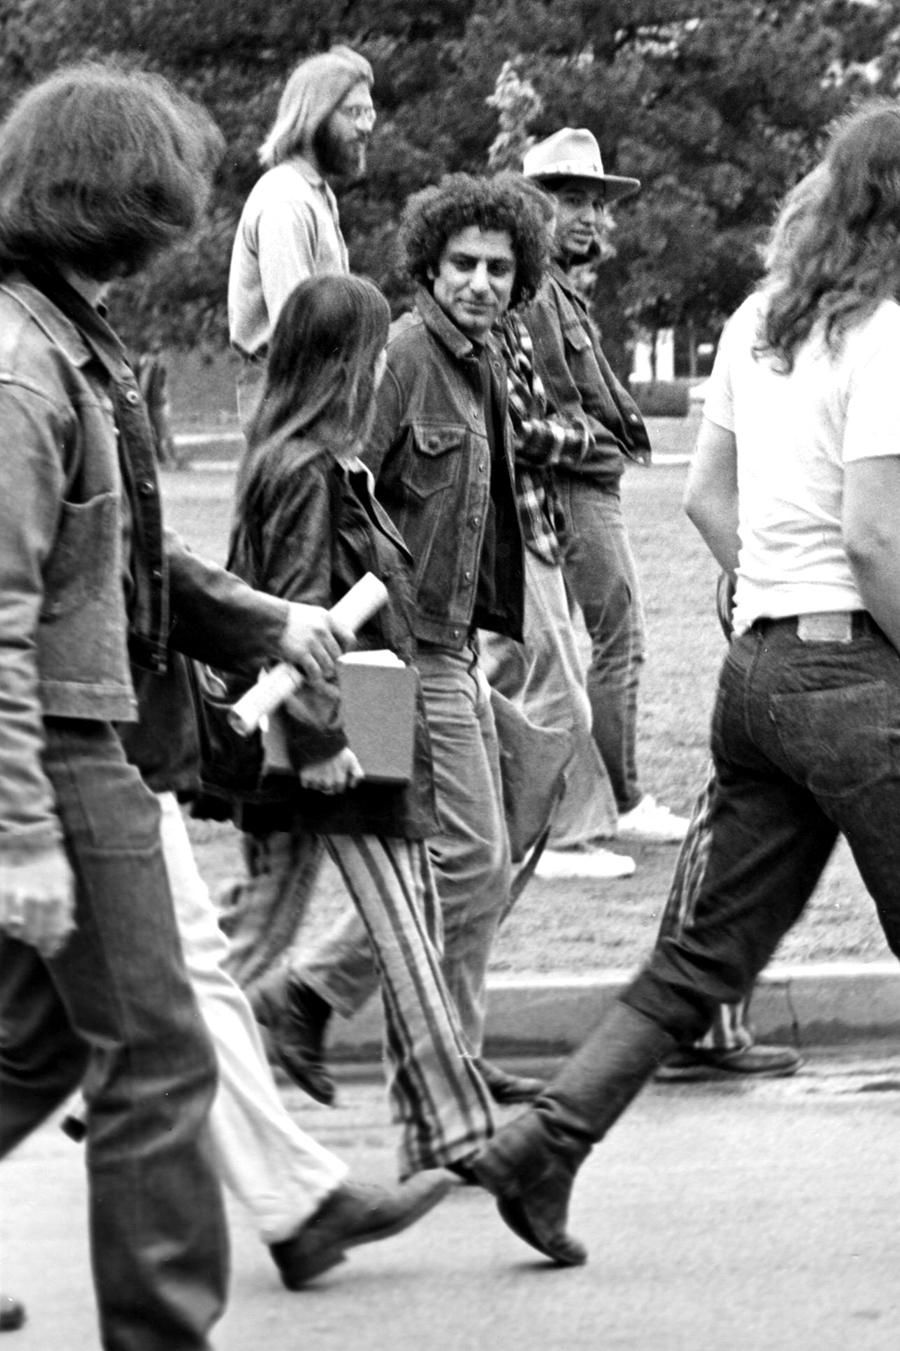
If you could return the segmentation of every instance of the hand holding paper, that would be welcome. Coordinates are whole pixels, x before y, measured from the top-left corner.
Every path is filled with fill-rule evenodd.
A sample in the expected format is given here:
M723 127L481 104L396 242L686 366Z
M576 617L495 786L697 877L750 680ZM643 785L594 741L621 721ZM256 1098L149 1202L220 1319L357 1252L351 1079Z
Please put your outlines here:
M259 727L261 720L274 710L302 684L305 678L304 674L288 663L279 663L274 667L261 675L256 685L234 704L227 717L231 725L241 736L249 736ZM386 601L388 593L382 581L368 572L331 608L331 614L355 633Z

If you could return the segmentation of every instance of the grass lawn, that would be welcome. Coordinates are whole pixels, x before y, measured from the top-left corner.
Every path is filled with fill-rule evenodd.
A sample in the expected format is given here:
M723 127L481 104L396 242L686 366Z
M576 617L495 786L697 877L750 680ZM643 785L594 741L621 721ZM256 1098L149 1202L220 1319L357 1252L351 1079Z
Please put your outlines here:
M624 480L623 501L644 591L648 631L648 660L642 677L639 734L639 766L644 788L674 809L687 813L702 781L707 755L709 717L723 642L714 613L715 566L680 509L686 469L682 466L660 465L648 470L630 467ZM497 939L492 965L496 971L590 972L601 968L634 968L652 943L676 856L673 847L644 845L632 849L638 865L634 877L608 883L532 881ZM886 958L888 954L874 912L844 845L839 848L805 917L785 941L777 958L788 961ZM224 559L232 488L231 475L194 470L163 474L168 520L198 552ZM235 832L229 827L190 824L201 869L213 887L241 868ZM303 931L311 933L329 921L344 900L336 875L327 871ZM666 422L655 441L669 452L689 449L690 425Z

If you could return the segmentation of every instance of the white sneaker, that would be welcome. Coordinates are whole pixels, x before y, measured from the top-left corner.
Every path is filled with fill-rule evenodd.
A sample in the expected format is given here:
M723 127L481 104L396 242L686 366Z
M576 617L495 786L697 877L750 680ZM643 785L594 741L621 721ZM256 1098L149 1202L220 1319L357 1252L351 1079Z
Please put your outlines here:
M636 868L634 859L597 846L578 846L561 850L544 849L534 870L534 875L545 880L582 879L608 880L630 876Z
M686 835L689 823L688 818L676 815L650 795L646 793L634 808L619 816L616 834L616 838L677 843L682 841Z

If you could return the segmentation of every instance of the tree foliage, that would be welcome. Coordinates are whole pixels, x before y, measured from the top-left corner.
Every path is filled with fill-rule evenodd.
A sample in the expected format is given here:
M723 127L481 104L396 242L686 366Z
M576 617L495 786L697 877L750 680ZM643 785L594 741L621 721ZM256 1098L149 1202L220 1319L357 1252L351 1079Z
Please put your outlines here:
M644 191L615 214L614 256L601 267L597 303L607 337L615 344L630 328L690 323L699 330L715 328L758 276L758 246L782 193L812 164L831 121L862 95L895 93L900 69L900 0L516 0L241 0L127 0L5 0L0 15L0 88L6 101L62 62L111 57L163 72L209 107L228 140L209 217L195 237L117 293L115 317L132 341L188 345L225 342L224 297L231 241L242 202L259 171L255 156L289 69L302 57L343 40L364 53L374 65L379 113L367 180L341 193L341 212L355 270L374 276L398 305L407 292L395 255L396 222L406 195L451 170L481 171L514 161L528 142L567 124L595 130L608 168L640 177Z

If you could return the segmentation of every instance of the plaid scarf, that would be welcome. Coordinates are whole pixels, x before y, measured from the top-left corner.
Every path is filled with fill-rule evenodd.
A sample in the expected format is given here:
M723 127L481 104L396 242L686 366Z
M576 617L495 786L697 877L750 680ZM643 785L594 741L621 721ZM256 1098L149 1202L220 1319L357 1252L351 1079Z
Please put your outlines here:
M525 544L538 557L549 563L558 564L561 556L560 537L565 532L565 520L555 490L551 470L564 453L567 460L583 458L589 446L589 434L586 427L568 429L548 415L545 390L535 367L532 340L525 325L516 314L507 313L496 332L507 366L508 406L514 441L516 497Z

